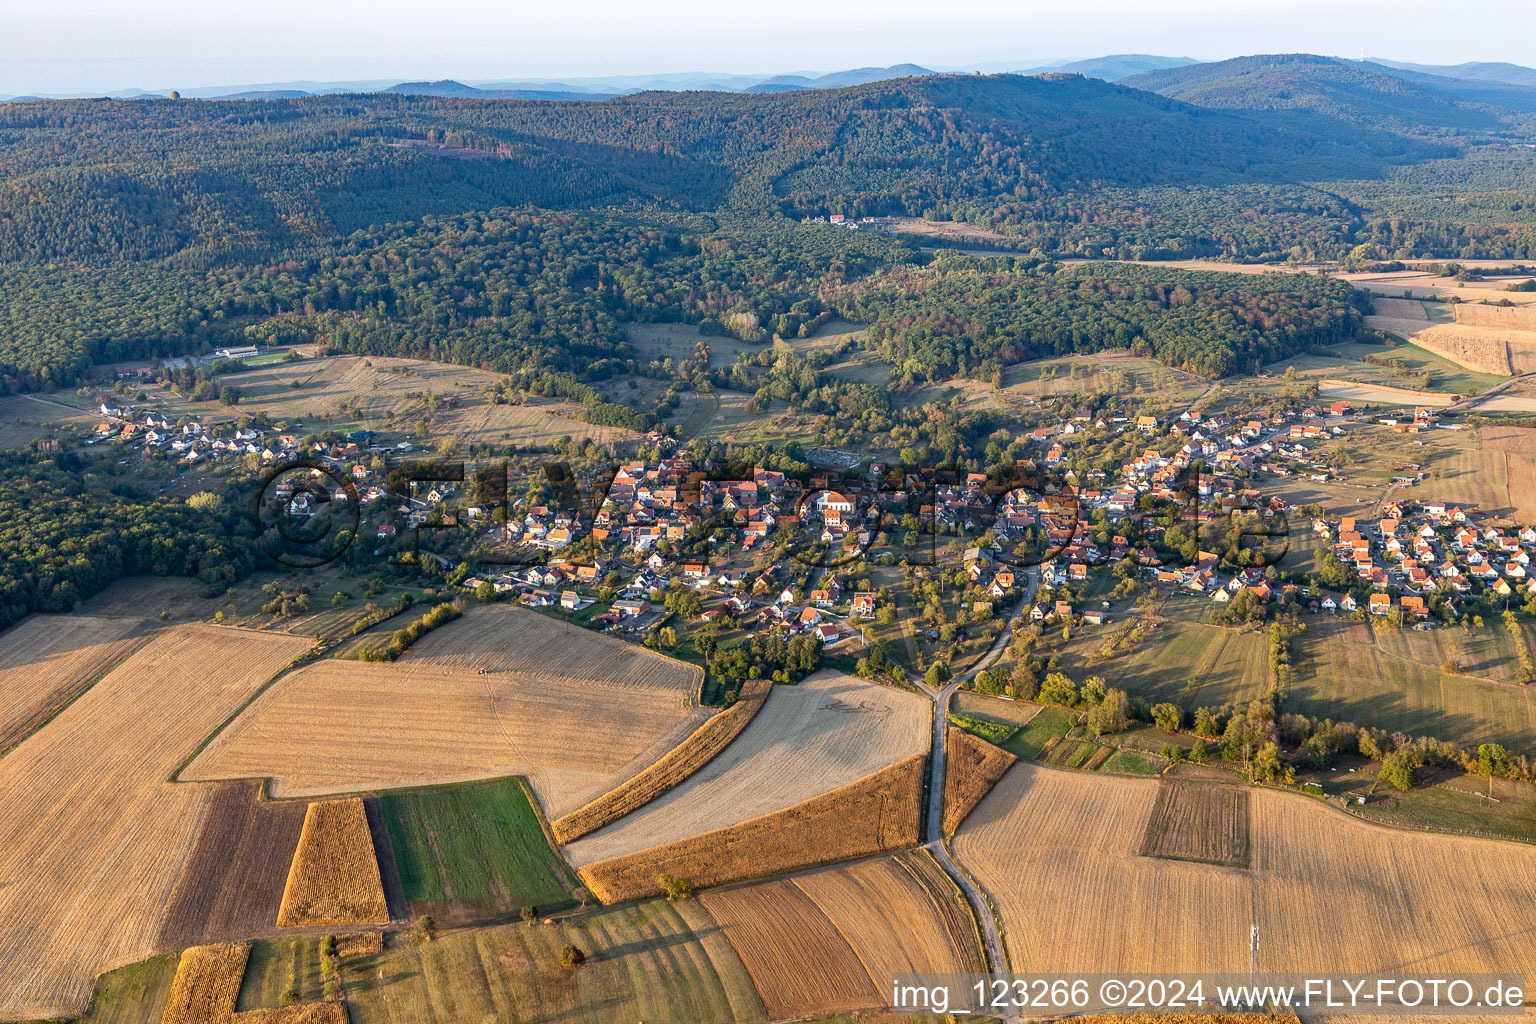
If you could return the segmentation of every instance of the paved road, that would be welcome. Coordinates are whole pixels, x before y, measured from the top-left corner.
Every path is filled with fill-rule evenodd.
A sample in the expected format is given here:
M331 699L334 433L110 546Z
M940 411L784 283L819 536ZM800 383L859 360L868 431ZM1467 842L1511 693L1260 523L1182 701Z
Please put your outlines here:
M1039 569L1034 567L1025 570L1024 595L991 649L967 671L954 677L943 687L935 689L919 680L918 685L934 699L934 711L927 841L925 846L968 897L980 926L994 973L1006 973L1007 963L1001 938L989 904L971 879L952 859L942 840L942 804L946 764L945 737L950 699L959 686L993 664L1002 655L1018 623L1032 606L1039 583Z

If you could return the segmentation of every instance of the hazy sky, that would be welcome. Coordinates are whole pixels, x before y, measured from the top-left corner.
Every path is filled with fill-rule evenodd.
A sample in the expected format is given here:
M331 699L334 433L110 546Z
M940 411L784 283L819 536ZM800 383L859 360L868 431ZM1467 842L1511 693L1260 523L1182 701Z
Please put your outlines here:
M931 66L1143 52L1214 59L1248 53L1307 51L1349 56L1368 55L1430 63L1493 59L1535 64L1536 4L1528 0L1490 0L1477 6L1474 30L1447 30L1446 3L1415 0L1037 0L778 0L772 3L711 0L232 0L4 0L0 32L0 94L208 86L308 79L442 78L481 79L631 74L697 70L747 73L822 70L910 62Z

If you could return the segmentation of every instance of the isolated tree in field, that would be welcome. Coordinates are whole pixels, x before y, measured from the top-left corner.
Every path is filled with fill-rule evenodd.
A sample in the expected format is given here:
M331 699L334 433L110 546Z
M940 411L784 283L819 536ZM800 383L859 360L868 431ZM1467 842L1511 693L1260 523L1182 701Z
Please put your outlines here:
M584 952L574 945L569 944L561 948L559 956L559 964L566 969L574 969L582 965L586 958Z
M658 884L669 899L674 901L685 900L692 896L691 884L684 879L667 873L661 873L658 878Z
M531 905L526 905L521 908L520 913L522 920L531 925L536 923L538 917L536 907Z
M435 922L430 915L424 915L416 921L415 934L419 942L429 942L436 938L436 929Z

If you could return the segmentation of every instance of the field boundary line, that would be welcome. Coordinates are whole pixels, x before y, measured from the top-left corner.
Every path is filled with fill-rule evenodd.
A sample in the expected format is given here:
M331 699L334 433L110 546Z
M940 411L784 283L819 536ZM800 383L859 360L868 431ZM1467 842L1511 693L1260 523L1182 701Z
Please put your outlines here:
M182 781L179 777L204 750L262 695L290 673L318 658L323 649L317 645L297 656L287 665L256 689L243 701L180 762L173 768L166 781L173 784L206 784L190 780ZM261 782L260 799L269 799L268 790L273 777L243 776L248 779L253 778ZM249 632L273 635L270 631L256 630L245 630ZM215 781L234 781L238 780L220 779ZM220 626L215 628L241 628ZM278 634L286 637L290 634Z
M121 657L113 661L76 694L32 727L28 729L7 746L0 750L0 759L6 757L60 716L92 690L103 680L153 639L153 630L136 637L131 635L114 642L120 642L132 640L140 642L125 650ZM120 618L132 618L127 615Z

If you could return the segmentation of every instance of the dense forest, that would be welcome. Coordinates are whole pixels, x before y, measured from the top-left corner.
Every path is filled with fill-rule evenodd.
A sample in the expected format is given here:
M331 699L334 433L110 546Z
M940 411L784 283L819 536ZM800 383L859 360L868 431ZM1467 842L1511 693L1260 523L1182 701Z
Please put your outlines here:
M230 582L254 567L254 547L242 534L243 517L222 501L186 502L140 496L129 491L118 493L91 473L81 474L81 465L74 453L33 449L0 453L0 628L8 627L30 611L64 612L122 575L192 575L211 585Z

